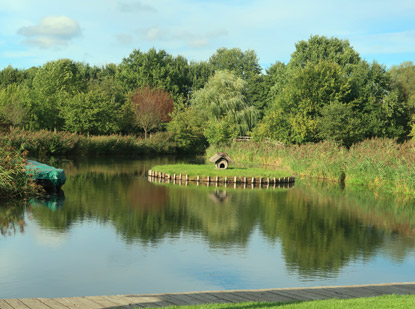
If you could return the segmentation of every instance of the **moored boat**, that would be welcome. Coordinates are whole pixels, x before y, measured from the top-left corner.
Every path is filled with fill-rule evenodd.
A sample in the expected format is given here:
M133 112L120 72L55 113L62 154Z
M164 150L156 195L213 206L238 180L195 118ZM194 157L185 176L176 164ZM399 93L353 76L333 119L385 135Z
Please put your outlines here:
M35 180L39 184L48 192L59 192L66 181L66 176L64 170L35 161L31 160L27 160L26 169L27 174Z

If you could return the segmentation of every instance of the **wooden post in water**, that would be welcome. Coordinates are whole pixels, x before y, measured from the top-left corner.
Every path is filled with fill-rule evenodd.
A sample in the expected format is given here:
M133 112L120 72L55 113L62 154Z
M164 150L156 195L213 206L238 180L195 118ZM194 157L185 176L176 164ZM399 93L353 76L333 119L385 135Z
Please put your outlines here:
M234 182L236 185L237 181L237 176L234 176Z

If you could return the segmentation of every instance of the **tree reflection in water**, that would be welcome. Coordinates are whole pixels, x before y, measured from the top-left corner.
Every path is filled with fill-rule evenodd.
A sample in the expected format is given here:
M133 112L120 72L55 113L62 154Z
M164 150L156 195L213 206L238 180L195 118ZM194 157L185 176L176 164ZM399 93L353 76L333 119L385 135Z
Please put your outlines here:
M251 236L256 229L272 244L280 243L288 270L299 274L305 278L318 276L329 277L334 276L351 261L368 259L381 251L399 261L414 249L415 221L412 200L399 200L395 197L378 195L360 190L316 183L298 183L292 189L242 189L169 185L149 183L143 175L142 170L158 163L137 161L129 164L101 165L71 165L65 190L66 196L65 205L52 210L47 207L32 207L30 211L33 217L42 227L62 232L68 231L74 223L90 220L112 224L125 242L156 246L162 239L180 237L182 233L202 235L209 246L229 251L232 247L245 248L249 243ZM3 234L10 230L11 222L23 230L23 208L9 208L8 212L2 207L0 213Z

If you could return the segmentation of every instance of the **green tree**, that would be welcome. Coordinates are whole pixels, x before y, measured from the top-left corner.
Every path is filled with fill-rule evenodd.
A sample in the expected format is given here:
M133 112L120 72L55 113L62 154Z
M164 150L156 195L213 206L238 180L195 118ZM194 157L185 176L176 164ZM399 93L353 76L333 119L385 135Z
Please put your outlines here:
M375 62L371 64L361 60L357 52L353 50L348 41L317 36L312 36L307 42L303 41L296 44L296 49L288 65L277 64L272 68L274 75L269 77L274 83L269 92L269 98L272 102L271 107L261 122L254 131L254 137L258 139L269 138L289 143L317 142L323 139L330 139L343 142L344 145L348 146L365 138L378 137L389 137L404 138L408 131L408 116L407 108L399 99L398 92L392 88L392 80L390 75L383 66Z
M321 116L318 121L319 133L319 137L323 140L333 140L341 142L349 148L354 142L364 140L365 132L363 121L360 113L354 110L353 104L342 103L338 101L334 101L329 104L324 106L321 110Z
M263 114L267 113L267 111L272 105L276 98L277 94L281 92L287 80L287 66L283 63L278 61L266 70L266 74L260 76L261 81L260 83L256 83L257 87L256 95L254 99L254 103L258 110L262 113L261 118Z
M277 96L274 108L274 112L269 114L264 118L264 122L268 122L269 134L264 129L264 125L258 128L261 132L257 131L255 135L272 138L288 143L293 143L316 142L320 140L318 123L322 107L333 102L343 102L347 96L350 90L350 86L348 78L343 72L340 66L335 63L322 61L316 65L310 63L303 69L298 70L290 76L286 85L281 93ZM281 129L288 131L283 133Z
M261 68L255 51L251 50L242 51L241 49L237 48L228 49L226 48L220 48L210 57L209 62L213 67L215 71L220 70L228 70L234 73L236 76L241 78L247 82L245 94L246 98L250 105L254 105L261 107L262 103L257 101L259 100L262 90L262 86L263 80L261 74Z
M205 135L210 143L218 144L225 143L239 135L244 135L253 127L256 122L257 116L257 111L254 106L248 104L246 98L246 82L229 71L217 71L209 80L203 88L194 93L192 102L204 117L207 121L205 129Z
M398 66L394 66L388 71L391 75L392 81L392 88L397 94L399 96L399 100L404 104L407 111L409 125L411 132L410 134L413 138L415 135L415 67L414 63L410 61L411 62L404 62Z
M29 112L28 112L31 100L30 95L30 89L26 86L22 84L20 86L14 83L7 86L6 88L0 89L0 117L6 122L14 126L24 127L28 123L29 119Z
M253 50L248 50L244 52L237 48L228 49L226 48L220 48L210 57L209 62L213 67L215 71L220 70L228 70L233 72L239 77L246 81L247 81L261 73L261 68L258 62L256 54Z
M204 152L207 145L207 141L204 135L204 130L205 120L199 111L195 107L182 104L179 108L176 103L176 107L172 115L172 120L167 125L167 131L170 132L175 142L180 149L187 152L200 153Z
M13 84L19 84L23 82L25 78L25 76L24 71L20 70L14 68L9 65L9 66L0 71L0 86L1 88L5 88L10 85Z
M156 51L153 47L146 53L139 50L134 50L128 57L123 59L120 65L117 74L117 79L127 93L132 93L138 88L149 86L153 88L164 89L173 95L174 99L181 97L187 97L190 89L189 72L189 66L187 60L181 56L173 57L163 50Z
M306 41L300 41L295 44L295 50L291 56L289 64L290 68L303 68L310 64L317 64L322 61L333 62L338 64L342 67L346 67L346 66L360 63L361 59L359 55L350 44L348 40L342 40L334 37L330 38L323 36L313 35Z
M64 128L70 132L98 134L107 134L119 132L121 126L123 97L121 95L121 90L117 88L113 79L108 78L101 82L94 80L91 81L87 92L80 92L67 100L65 105L62 108L61 114L65 122Z
M191 84L191 86L192 92L196 91L204 87L204 86L208 80L213 74L214 76L214 69L213 65L208 62L203 61L199 62L191 61L189 67L189 80Z
M62 107L68 99L76 94L85 90L87 86L86 82L83 78L79 71L79 65L68 59L60 59L60 60L48 62L39 70L36 73L33 80L33 100L31 108L32 117L32 125L34 128L47 129L62 129L64 125L61 113Z

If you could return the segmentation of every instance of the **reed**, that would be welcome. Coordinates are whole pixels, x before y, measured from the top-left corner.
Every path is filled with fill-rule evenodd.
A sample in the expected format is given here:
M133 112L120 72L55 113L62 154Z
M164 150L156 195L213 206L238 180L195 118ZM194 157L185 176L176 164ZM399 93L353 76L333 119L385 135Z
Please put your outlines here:
M366 140L353 145L348 149L334 142L330 141L312 144L298 145L278 145L266 142L261 143L251 142L236 142L226 147L210 147L207 151L207 158L218 151L226 152L240 167L246 165L280 169L283 167L291 171L298 176L317 178L342 182L346 184L364 185L376 190L380 190L395 193L401 193L415 195L415 141L409 141L399 144L394 139L377 138Z
M29 131L16 128L12 128L9 133L0 135L0 145L9 146L22 151L27 150L31 156L42 157L47 157L55 155L63 156L68 155L121 155L174 154L181 151L165 132L155 133L147 140L138 137L129 135L125 136L119 135L97 136L86 136L65 132L54 132L45 130L35 131Z
M0 146L0 198L20 197L34 193L36 190L36 186L29 178L26 173L25 167L26 163L24 156L17 151L13 149L8 147L4 147Z

